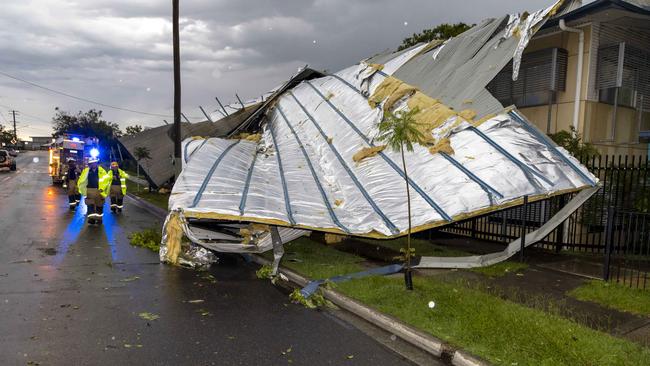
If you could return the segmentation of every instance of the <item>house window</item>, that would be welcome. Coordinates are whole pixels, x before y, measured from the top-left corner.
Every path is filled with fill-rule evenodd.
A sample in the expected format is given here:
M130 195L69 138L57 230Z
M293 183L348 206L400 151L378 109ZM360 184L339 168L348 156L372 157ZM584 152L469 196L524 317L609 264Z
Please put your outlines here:
M487 86L488 91L504 106L513 105L520 107L546 105L552 102L554 91L565 91L567 63L567 51L559 48L549 48L524 54L521 61L519 76L516 81L512 81L512 62L505 66Z
M599 48L598 55L597 87L599 91L599 101L604 103L613 104L635 108L639 106L643 97L647 98L650 94L650 53L646 50L642 50L625 43L620 41L620 43Z
M633 89L627 88L620 88L612 87L610 88L603 88L599 90L599 101L603 103L612 104L610 105L616 104L619 106L629 107L634 108L635 104L634 97L635 94Z
M636 122L642 140L646 140L650 130L650 52L631 45L625 42L603 46L598 49L597 79L596 84L598 91L599 102L613 105L615 111L612 118L614 127L616 122L616 107L623 107L636 109ZM614 138L613 132L610 138Z

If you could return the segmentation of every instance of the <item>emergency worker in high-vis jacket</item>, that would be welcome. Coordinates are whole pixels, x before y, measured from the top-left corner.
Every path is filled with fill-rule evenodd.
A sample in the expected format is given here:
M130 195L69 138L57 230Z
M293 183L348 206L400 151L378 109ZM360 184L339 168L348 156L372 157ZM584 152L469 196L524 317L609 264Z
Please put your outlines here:
M110 181L107 172L98 163L100 159L92 158L88 162L88 166L82 172L77 183L79 193L85 197L85 202L88 209L87 213L88 223L93 224L97 223L101 224L103 216L103 210L104 200L108 194L110 186Z
M76 208L80 201L80 196L78 192L77 186L77 182L80 172L73 157L68 160L67 170L65 176L64 187L67 188L67 192L69 201L69 207L72 211Z
M126 181L128 174L121 170L117 162L111 162L111 169L107 172L108 179L111 183L110 188L111 210L113 212L121 212L123 208L123 199L126 194L127 190Z

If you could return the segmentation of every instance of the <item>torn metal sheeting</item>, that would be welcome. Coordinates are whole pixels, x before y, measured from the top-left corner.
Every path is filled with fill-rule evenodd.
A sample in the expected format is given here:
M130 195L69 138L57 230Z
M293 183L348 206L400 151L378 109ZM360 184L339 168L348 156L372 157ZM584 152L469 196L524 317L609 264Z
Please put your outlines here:
M426 256L419 258L419 262L414 264L414 268L472 268L488 266L507 260L521 250L522 244L521 242L522 238L518 238L510 243L503 251L499 252L482 255L455 257L430 257ZM600 185L596 185L580 192L569 202L556 213L550 220L539 228L527 234L523 247L528 247L535 244L549 235L558 226L565 220L600 189Z
M415 117L427 138L425 143L406 153L414 232L521 204L522 196L531 196L531 201L595 186L598 180L573 157L550 141L514 108L505 109L484 88L505 64L518 55L523 33L532 35L547 18L560 8L561 1L550 7L517 20L513 16L488 20L448 42L417 46L391 55L381 55L333 74L286 87L256 112L261 117L238 129L248 134L229 138L187 139L183 142L183 170L172 191L170 209L187 220L220 220L225 225L235 222L254 223L374 238L388 238L407 234L408 222L404 173L399 152L380 148L377 126L386 113L419 109ZM268 240L243 240L239 245L223 242L229 250L249 251L270 249ZM195 235L186 223L181 226L189 237ZM223 250L213 242L212 249ZM380 58L383 64L372 63Z
M181 123L181 129L182 139L197 137L222 137L237 133L239 129L249 125L258 118L260 110L266 109L274 99L278 95L288 88L305 79L323 75L319 72L308 68L302 68L295 74L289 78L287 82L275 88L258 99L244 102L244 107L233 108L229 106L225 106L228 110L228 115L224 116L216 111L212 113L210 118L215 122L206 121L192 124L186 123ZM133 136L124 136L118 140L123 148L133 157L135 156L135 148L144 147L150 151L151 159L141 163L141 170L151 184L158 187L172 179L174 175L173 158L173 126L167 125L145 130Z
M141 162L141 171L146 177L148 181L156 187L159 187L168 181L174 176L173 161L174 148L172 137L173 125L165 125L158 127L147 129L135 135L122 137L118 140L122 148L127 151L130 156L135 157L135 150L139 147L144 147L148 149L152 158ZM238 114L233 114L215 123L207 121L192 124L186 123L181 123L181 133L183 138L188 138L192 136L223 136L233 129L254 112L254 110L249 109L240 111Z

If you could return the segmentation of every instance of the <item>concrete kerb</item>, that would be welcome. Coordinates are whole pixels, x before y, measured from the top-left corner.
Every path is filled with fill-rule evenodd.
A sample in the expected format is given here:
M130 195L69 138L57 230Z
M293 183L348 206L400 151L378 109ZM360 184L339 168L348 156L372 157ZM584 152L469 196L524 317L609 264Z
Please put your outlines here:
M127 193L127 197L133 201L139 207L143 209L148 211L155 216L164 220L167 215L167 211L131 193Z
M452 365L457 366L490 366L490 364L462 350L457 350L440 340L430 335L413 328L398 320L392 317L377 311L331 289L321 288L322 293L325 298L339 307L400 338L414 346L436 357L451 360ZM309 280L294 272L281 266L280 271L291 282L301 287L306 285ZM254 262L261 265L270 265L272 262L260 256L252 256Z
M412 345L436 357L451 360L451 364L455 366L490 366L490 364L465 351L455 349L437 338L411 327L392 317L377 311L331 289L321 288L323 296L341 309L345 310L383 330L391 333ZM166 211L132 194L128 194L135 204L142 208L150 211L153 215L162 219L166 217ZM301 287L305 286L310 280L282 266L279 271L292 283ZM258 255L252 255L252 261L260 265L271 265L270 261Z

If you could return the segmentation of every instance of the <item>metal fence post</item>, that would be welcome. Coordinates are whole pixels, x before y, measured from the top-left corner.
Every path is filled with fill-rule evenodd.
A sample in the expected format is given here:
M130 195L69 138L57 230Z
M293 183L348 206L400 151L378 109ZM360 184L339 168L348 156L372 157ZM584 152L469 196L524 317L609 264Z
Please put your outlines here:
M477 219L478 218L474 217L471 222L471 236L472 238L476 238Z
M610 267L612 250L613 242L613 231L615 216L615 210L613 206L609 206L607 210L607 220L605 238L605 261L603 271L603 280L608 281L610 277Z
M523 262L524 260L524 252L527 226L528 206L528 195L526 195L523 199L523 205L522 224L522 228L520 254L520 261Z
M556 232L555 249L556 253L560 253L563 247L564 241L564 231L565 221L561 221L563 222L557 227ZM562 209L565 205L565 201L566 195L561 195L560 197L559 195L558 211Z

